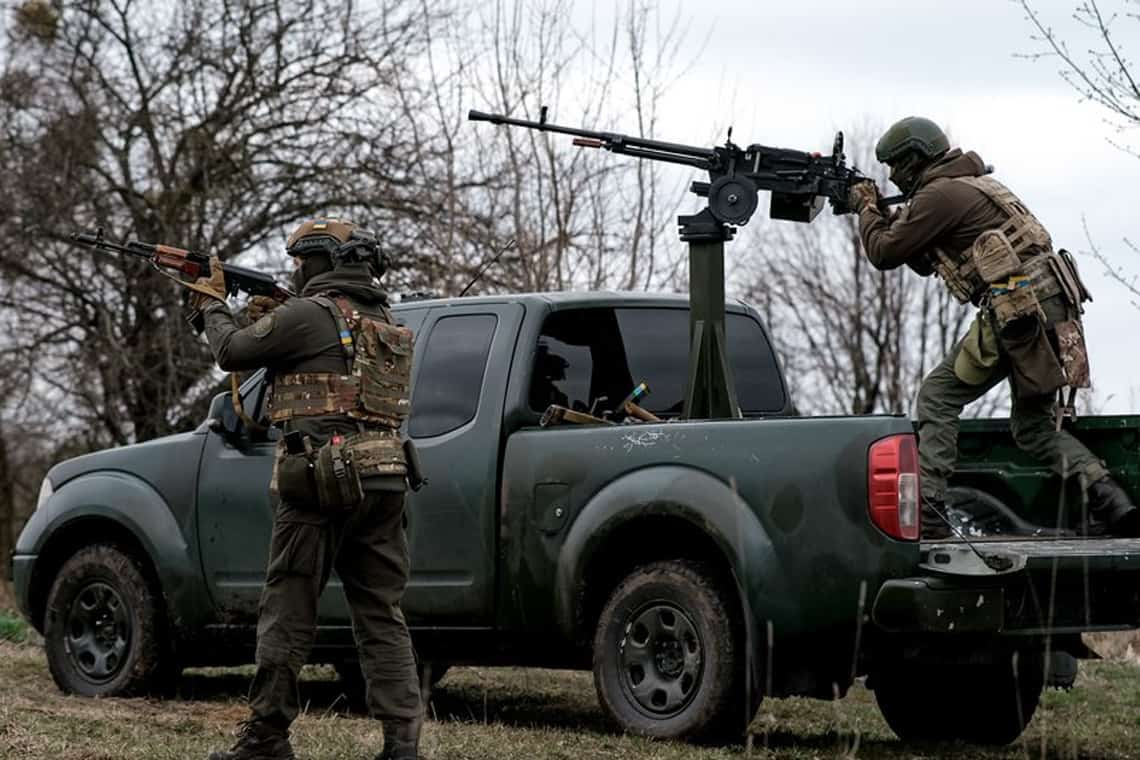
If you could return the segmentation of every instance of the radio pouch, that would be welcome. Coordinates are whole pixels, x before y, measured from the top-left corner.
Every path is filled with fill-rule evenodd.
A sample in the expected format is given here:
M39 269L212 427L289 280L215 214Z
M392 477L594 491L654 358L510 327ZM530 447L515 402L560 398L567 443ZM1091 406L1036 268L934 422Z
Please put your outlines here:
M355 464L351 447L339 436L335 436L318 450L315 459L315 483L318 496L318 502L322 510L334 513L349 510L361 504L364 499L363 486Z

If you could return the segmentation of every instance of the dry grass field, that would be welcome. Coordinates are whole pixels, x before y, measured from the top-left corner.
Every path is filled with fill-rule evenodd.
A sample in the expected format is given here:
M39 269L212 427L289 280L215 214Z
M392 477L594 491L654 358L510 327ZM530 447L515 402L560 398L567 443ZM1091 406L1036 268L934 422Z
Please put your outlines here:
M963 745L903 746L880 718L871 693L859 685L842 701L831 703L797 699L766 701L754 725L751 747L707 748L624 736L612 730L597 704L589 674L559 671L480 668L454 668L435 691L424 743L425 755L433 760L508 760L602 758L650 760L737 758L993 758L1140 758L1140 667L1124 662L1085 663L1075 689L1069 692L1049 691L1027 733L1014 746L984 750ZM246 715L243 699L251 669L193 670L184 675L177 700L119 699L94 700L63 696L51 681L42 651L16 619L0 615L0 670L0 758L67 760L180 760L205 757L209 750L228 745L234 724ZM348 710L332 669L309 668L303 687L306 711L295 727L294 742L299 757L311 760L369 759L381 746L380 724Z

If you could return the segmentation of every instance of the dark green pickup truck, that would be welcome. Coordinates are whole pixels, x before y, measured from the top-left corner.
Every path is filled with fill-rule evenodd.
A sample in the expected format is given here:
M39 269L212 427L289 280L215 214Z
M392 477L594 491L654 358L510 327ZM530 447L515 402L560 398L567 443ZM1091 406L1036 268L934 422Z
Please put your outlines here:
M621 728L667 738L739 734L763 695L834 698L865 674L891 726L906 740L947 736L987 742L1012 741L1032 716L1055 651L1081 656L1080 631L1140 628L1140 540L1035 539L1034 526L1077 522L1079 507L1058 511L1064 484L1014 449L1005 420L968 424L954 497L980 552L998 559L996 572L962 544L925 545L918 541L916 444L909 419L897 416L797 417L758 314L740 303L727 307L728 354L745 420L680 421L688 354L688 303L680 297L595 293L428 300L402 304L394 312L418 335L412 411L407 431L417 444L430 485L409 497L408 517L413 569L404 607L428 679L454 662L593 669L600 701ZM192 432L63 461L48 472L37 510L19 539L12 564L22 611L45 636L52 673L63 690L92 696L158 688L183 666L250 662L272 507L266 495L274 440L242 430L227 395L217 397L208 420ZM1082 419L1075 427L1132 494L1140 481L1140 418ZM659 423L538 426L547 405L612 409L642 380L653 389L644 406L665 420ZM345 600L336 580L321 600L319 641L312 660L350 666L354 653ZM266 390L256 375L241 388L245 410L256 419Z

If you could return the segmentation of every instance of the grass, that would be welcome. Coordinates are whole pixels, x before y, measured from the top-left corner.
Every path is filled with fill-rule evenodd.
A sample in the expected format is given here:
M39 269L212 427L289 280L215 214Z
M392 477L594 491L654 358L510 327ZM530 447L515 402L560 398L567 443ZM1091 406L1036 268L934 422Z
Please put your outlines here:
M27 640L29 628L27 624L19 614L5 610L0 607L0 642L6 642L21 643Z
M719 758L938 758L1140 758L1140 668L1122 663L1087 663L1072 692L1049 691L1031 726L1019 742L1002 749L982 749L958 745L907 747L895 739L879 715L871 693L857 685L845 700L831 703L797 699L765 701L754 727L753 747L703 748L620 735L610 727L597 704L589 674L525 669L462 668L451 671L432 696L433 719L426 724L423 750L431 760L496 760L606 758L641 760L713 760ZM247 715L243 699L251 669L189 670L180 683L180 699L165 701L138 699L85 699L61 695L50 679L41 649L35 646L0 643L0 757L90 760L204 758L209 750L229 745L234 724ZM344 699L330 669L307 669L302 694L307 709L294 728L293 742L299 757L314 760L372 757L382 746L380 723L344 711Z

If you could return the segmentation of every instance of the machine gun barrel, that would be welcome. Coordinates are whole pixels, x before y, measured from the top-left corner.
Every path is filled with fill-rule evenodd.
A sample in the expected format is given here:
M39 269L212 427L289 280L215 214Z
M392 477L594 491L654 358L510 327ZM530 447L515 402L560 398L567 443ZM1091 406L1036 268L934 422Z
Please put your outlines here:
M492 114L470 109L467 118L472 121L485 121L498 125L514 126L567 135L577 138L572 142L579 147L603 148L614 153L690 166L707 171L715 168L718 164L718 158L714 149L655 140L616 133L589 130L550 123L546 121L547 108L543 106L540 111L540 119L536 121L515 118L500 114Z

